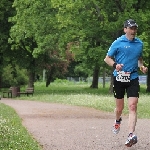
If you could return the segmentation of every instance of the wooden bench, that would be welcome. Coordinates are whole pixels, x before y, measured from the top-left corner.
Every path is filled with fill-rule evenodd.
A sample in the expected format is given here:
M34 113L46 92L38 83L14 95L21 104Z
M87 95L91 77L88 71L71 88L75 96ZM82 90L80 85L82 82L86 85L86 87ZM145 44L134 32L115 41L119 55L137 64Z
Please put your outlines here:
M21 94L28 95L26 96L32 95L33 97L34 89L33 87L29 87L24 91L17 92L18 96L20 97Z
M7 94L8 99L9 97L12 98L12 87L11 87L7 90L9 91L3 91L3 98L7 98L4 96Z

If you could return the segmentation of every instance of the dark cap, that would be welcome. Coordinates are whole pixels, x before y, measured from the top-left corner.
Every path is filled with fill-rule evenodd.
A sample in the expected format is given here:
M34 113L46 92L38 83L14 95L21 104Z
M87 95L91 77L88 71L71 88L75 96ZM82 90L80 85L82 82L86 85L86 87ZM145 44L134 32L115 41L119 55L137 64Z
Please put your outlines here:
M134 27L132 26L138 27L138 26L134 20L132 19L128 19L130 20L126 20L124 24L124 28L129 27Z

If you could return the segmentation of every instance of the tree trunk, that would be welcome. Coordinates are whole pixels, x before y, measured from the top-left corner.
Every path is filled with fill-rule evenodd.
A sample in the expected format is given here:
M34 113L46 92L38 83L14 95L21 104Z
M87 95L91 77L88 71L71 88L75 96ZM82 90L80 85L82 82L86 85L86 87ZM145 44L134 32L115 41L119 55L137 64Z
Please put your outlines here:
M95 66L93 74L93 78L92 85L91 84L90 88L98 88L98 81L100 68L99 66Z
M54 76L56 69L55 71L55 67L51 67L51 69L49 69L46 73L47 78L46 79L46 87L48 87L53 80L54 82Z
M4 87L2 85L2 74L0 70L0 88Z
M34 59L31 53L29 55L30 59L30 63L27 71L28 71L28 79L29 77L28 84L28 88L32 87L31 88L33 87L34 88L35 74L35 67L36 69L35 61L35 57ZM32 44L34 45L35 44L34 41ZM36 47L34 46L31 48Z
M104 65L103 72L103 88L105 88L105 84L106 76L106 68L105 70L106 67Z
M149 62L148 67L147 80L147 87L146 92L150 92L150 54L149 56Z
M4 53L0 52L0 88L2 88L3 87L2 82L2 76L3 70L2 72L3 68L3 54Z
M34 87L34 85L35 73L31 70L29 70L28 73L29 80L28 83L28 87Z

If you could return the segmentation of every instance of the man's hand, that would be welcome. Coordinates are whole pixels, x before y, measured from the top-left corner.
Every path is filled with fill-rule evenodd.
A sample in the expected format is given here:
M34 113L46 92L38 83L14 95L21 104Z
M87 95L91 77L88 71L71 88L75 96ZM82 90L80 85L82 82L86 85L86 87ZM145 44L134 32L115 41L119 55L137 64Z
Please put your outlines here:
M125 65L121 64L117 64L115 69L117 70L115 71L121 71L123 66Z
M144 74L148 71L148 68L144 66L141 66L140 69Z

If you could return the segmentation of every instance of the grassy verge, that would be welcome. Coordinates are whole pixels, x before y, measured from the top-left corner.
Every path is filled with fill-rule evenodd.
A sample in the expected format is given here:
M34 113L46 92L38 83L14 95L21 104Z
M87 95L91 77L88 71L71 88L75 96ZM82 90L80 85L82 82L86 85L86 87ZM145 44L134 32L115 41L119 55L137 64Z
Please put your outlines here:
M41 101L45 102L58 103L81 106L90 107L101 110L105 111L112 112L114 111L115 105L113 94L108 92L109 90L109 83L104 89L101 84L100 84L98 89L94 89L88 88L91 86L87 83L82 83L68 82L60 80L50 84L50 86L49 87L45 87L45 83L41 82L36 82L35 85L35 92L33 97L31 96L27 97L22 95L21 97L16 99L28 100ZM138 106L138 117L141 118L150 118L150 103L149 101L150 95L145 92L146 87L145 85L141 85L141 89L139 101ZM127 100L125 97L125 107L123 112L124 114L128 114Z
M14 110L11 108L3 104L0 104L0 150L39 150L41 149L39 145L38 144L27 131L22 125L21 120Z

